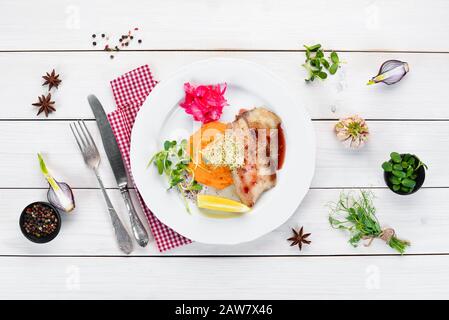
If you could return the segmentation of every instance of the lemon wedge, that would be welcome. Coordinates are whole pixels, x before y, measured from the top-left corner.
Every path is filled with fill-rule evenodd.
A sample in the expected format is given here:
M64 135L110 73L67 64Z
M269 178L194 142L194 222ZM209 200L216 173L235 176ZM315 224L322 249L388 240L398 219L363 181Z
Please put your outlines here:
M231 212L237 212L241 213L250 211L251 209L247 206L240 202L226 198L211 195L199 194L197 197L197 206L200 208L220 211Z

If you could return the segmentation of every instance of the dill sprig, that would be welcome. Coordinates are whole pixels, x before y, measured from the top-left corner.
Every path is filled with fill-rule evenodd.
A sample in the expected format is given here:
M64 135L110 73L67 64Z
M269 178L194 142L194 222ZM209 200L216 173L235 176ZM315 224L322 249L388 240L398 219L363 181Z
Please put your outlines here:
M406 247L410 245L408 241L399 239L395 235L394 230L390 228L382 229L378 220L375 214L376 210L373 203L374 194L370 191L364 190L360 190L360 195L356 196L351 192L346 193L342 192L338 201L329 205L330 208L329 221L333 228L345 230L349 231L351 236L348 242L356 248L362 239L369 239L371 244L371 239L378 238L383 239L392 248L403 254L405 251Z

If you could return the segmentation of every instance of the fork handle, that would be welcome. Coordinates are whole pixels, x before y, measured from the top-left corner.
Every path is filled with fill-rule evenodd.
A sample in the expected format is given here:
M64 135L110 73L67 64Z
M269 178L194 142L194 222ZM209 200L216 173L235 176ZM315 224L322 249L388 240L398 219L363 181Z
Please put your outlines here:
M130 196L128 188L125 186L120 188L119 188L126 205L128 212L133 233L134 236L140 246L144 247L148 244L149 240L149 236L140 219L135 209Z
M115 210L105 189L104 185L100 176L96 168L94 171L100 186L108 208L108 212L109 212L115 233L116 237L119 247L124 253L129 254L133 251L133 247L132 240Z

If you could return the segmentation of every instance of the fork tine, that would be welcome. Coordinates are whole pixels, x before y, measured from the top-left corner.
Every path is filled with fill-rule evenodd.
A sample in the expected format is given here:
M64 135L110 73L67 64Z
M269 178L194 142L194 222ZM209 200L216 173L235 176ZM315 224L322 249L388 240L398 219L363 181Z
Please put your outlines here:
M75 125L74 123L70 123L69 125L73 135L76 141L81 152L83 153L83 148L80 143L79 139L75 132L73 128Z
M75 121L73 124L73 128L74 127L80 141L80 142L84 148L83 149L87 147L88 144L85 142L85 138L83 134L81 134L81 129L79 129L77 124Z
M83 124L82 128L84 132L85 130L85 133L87 133L86 139L91 141L90 142L90 143L96 150L98 153L98 149L93 138L84 121L82 120L81 119L82 126ZM87 135L88 137L90 139L87 139Z
M78 120L77 123L84 140L85 141L87 146L90 146L91 144L88 138L87 134L84 129L82 125L81 126L81 121L83 120Z

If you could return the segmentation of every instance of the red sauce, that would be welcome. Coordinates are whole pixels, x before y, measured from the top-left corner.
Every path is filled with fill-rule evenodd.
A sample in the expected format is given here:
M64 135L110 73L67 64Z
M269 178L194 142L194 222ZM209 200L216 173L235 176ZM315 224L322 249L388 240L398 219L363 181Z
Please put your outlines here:
M278 169L279 171L282 167L284 163L285 157L286 148L285 137L284 132L281 126L279 124L278 129Z

